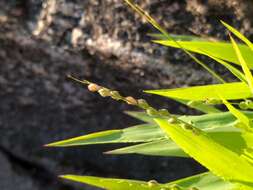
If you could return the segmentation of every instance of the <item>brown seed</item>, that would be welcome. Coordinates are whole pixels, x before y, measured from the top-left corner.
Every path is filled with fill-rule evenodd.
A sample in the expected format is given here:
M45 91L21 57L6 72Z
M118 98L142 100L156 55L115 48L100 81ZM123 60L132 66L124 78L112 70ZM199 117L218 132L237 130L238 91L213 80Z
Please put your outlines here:
M88 85L88 90L92 92L96 92L100 90L102 87L96 84L92 83Z
M137 105L138 104L137 100L130 96L128 97L125 98L125 99L129 105Z

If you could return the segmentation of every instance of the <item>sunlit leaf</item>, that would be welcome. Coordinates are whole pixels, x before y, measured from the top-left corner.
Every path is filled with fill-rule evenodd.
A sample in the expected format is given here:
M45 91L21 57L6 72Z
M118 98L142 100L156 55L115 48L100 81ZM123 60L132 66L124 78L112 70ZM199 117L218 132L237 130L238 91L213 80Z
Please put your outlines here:
M212 105L208 105L201 101L191 101L179 99L174 98L174 100L175 100L183 104L187 105L187 106L195 109L200 111L204 113L220 113L221 111L213 106Z
M90 134L61 141L53 143L46 145L47 146L55 146L59 147L64 146L77 146L95 144L116 143L126 143L133 142L131 143L142 142L149 142L154 140L158 140L165 137L164 136L163 132L155 125L147 124L141 124L143 125L139 125L120 130L111 130Z
M138 144L138 145L129 146L122 148L106 152L108 154L139 154L157 156L164 156L169 157L167 156L180 157L190 157L179 147L170 139L165 139L163 140L155 141L147 143ZM213 131L207 131L207 133L210 137L211 138L225 147L236 153L240 154L244 154L245 149L249 147L253 147L253 134L247 133L243 133L236 131L219 131L221 132Z
M146 112L136 111L126 111L125 113L130 116L146 123L155 123L152 117L149 116Z
M204 54L213 59L219 63L224 66L235 76L240 80L243 82L247 82L247 81L243 73L239 70L230 64L225 61L224 61L221 59L215 57L211 55L204 51L203 50L203 54Z
M166 184L162 184L152 181L148 182L133 180L122 179L104 178L100 177L84 176L68 175L60 176L61 178L77 182L82 183L101 188L105 189L116 190L127 190L131 189L136 190L166 190L172 188L176 185L184 190L187 190L193 188L197 188L200 190L238 190L238 185L227 182L219 178L208 172L197 175L185 178L171 182Z
M250 41L250 40L246 38L246 37L233 27L232 26L228 24L223 21L220 22L230 31L245 43L248 45L251 50L253 50L253 45Z
M179 41L205 41L208 39L197 37L198 36L186 35L180 35L170 34L170 35L174 40ZM154 38L158 40L167 40L168 38L164 35L160 33L151 33L147 35L149 35L149 36Z
M224 99L231 100L242 99L251 97L251 92L247 84L240 82L237 82L233 83L219 84L213 85L209 85L199 86L180 88L172 89L152 90L148 90L144 92L163 96L171 98L186 100L200 101L204 101L208 99L215 99L220 100L220 96L216 93L219 93Z
M136 145L130 146L123 148L118 149L106 152L108 154L140 154L145 155L160 156L164 156L183 157L190 157L182 151L174 142L168 139L164 139L164 140L150 142L148 143L144 143Z
M182 188L183 190L187 190L193 188L197 188L201 190L238 190L238 185L223 181L219 178L208 172L204 173L190 177L178 180L165 184L161 184L154 181L155 180L148 182L133 180L122 179L104 178L100 177L84 176L68 175L60 176L61 178L77 182L82 183L101 188L105 189L116 190L127 190L131 189L136 190L167 190L175 188L175 186Z
M177 184L181 187L187 189L193 188L194 187L199 189L200 190L236 190L238 189L238 185L223 181L222 179L216 176L209 172L208 172L206 173L205 173L182 179L169 183L170 184Z
M168 187L168 185L164 185L156 183L157 184L152 184L147 182L134 180L118 179L104 178L88 176L87 176L66 175L62 176L59 176L62 178L77 182L88 184L94 186L105 189L114 190L130 190L128 189L137 190L151 190L149 189L156 190L160 190L164 187Z
M234 37L230 36L231 41L239 62L241 65L245 75L245 77L249 86L249 89L250 87L252 94L253 92L253 77L249 68L249 64L247 64L237 44L233 38Z
M211 138L204 132L197 129L192 126L192 129L188 130L182 128L180 125L176 124L170 123L166 120L162 119L156 119L156 121L159 125L173 141L175 141L184 151L210 170L211 172L225 180L237 182L246 187L253 187L253 166L244 159L234 152L226 148L215 141Z
M221 42L200 41L180 41L181 46L182 46L186 49L192 52L203 54L203 50L214 57L230 62L240 65L240 63L237 58L235 54L231 43ZM240 44L238 46L244 56L245 54L245 60L249 61L249 66L251 70L253 67L253 55L251 50L248 46ZM174 41L170 40L154 40L154 42L165 46L168 46L176 48L181 48Z
M94 144L122 143L129 143L148 142L153 141L160 140L165 138L165 134L156 123L151 124L144 124L120 130L110 130L86 135L57 142L46 145L49 146L58 146L62 147L67 146L80 146ZM199 116L179 116L180 119L186 122L190 123L192 122L197 127L203 130L210 131L214 132L215 131L219 132L228 131L228 132L237 131L237 129L232 127L236 124L237 119L230 113L226 112L227 113L207 114ZM242 112L250 118L253 118L253 112ZM129 112L135 114L135 116L139 115L143 116L146 114L143 112Z
M244 113L237 109L231 104L228 101L221 97L223 102L229 110L229 111L241 122L234 126L238 126L237 127L245 129L246 131L253 132L253 123Z

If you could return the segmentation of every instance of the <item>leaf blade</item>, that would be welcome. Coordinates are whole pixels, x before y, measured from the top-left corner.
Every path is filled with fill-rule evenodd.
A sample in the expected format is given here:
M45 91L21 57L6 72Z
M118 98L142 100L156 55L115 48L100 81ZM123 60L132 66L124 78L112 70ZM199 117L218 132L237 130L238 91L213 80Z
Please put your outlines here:
M249 46L250 49L253 50L253 45L250 40L249 40L242 34L240 32L230 25L223 21L220 22L230 31L236 36Z
M233 48L231 44L226 42L220 42L200 41L180 41L180 44L186 49L192 52L200 54L203 54L203 50L209 54L220 59L240 65L240 64L234 52ZM245 45L240 44L238 45L240 49L245 56L245 59L248 60L250 69L253 69L253 56L251 52L251 49ZM175 48L181 48L171 40L154 40L153 42L158 44Z
M148 90L144 91L144 92L152 94L160 95L165 97L185 100L200 101L204 101L207 99L213 99L220 100L220 96L216 93L218 92L223 97L228 100L245 99L251 97L251 92L247 85L245 83L239 82L235 82L233 83L220 84L210 85L198 86L182 88L171 89L153 90Z
M116 190L127 190L131 189L146 190L150 190L151 187L150 186L147 182L134 180L119 179L105 178L89 176L84 176L68 175L59 176L61 177L61 178L77 182L88 184L92 186L93 186L105 189ZM166 185L158 184L158 183L152 187L152 189L157 190L159 190L165 186Z
M193 131L191 130L186 130L181 127L177 124L170 123L166 120L162 119L156 119L156 121L159 125L166 133L169 137L173 139L184 151L210 170L211 172L225 180L231 181L235 181L244 185L250 184L251 186L253 183L253 166L243 159L237 154L224 147L210 138L202 131L194 132L195 127ZM212 162L215 158L216 162ZM202 151L202 154L198 153Z
M246 62L237 44L233 38L234 37L230 36L231 41L236 54L239 62L240 63L245 75L245 77L247 80L247 82L252 93L253 93L253 77L247 63Z

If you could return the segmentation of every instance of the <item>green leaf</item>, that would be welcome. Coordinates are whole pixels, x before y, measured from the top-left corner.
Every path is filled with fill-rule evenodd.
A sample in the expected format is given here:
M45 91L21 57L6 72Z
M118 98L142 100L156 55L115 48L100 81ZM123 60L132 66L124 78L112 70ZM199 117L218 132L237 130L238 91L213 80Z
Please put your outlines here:
M58 147L73 146L77 146L95 144L116 143L126 143L149 142L154 140L158 140L165 137L162 131L156 125L146 124L141 124L143 125L139 125L121 130L112 130L100 132L95 133L86 135L57 142L46 145L46 146L51 147Z
M246 83L247 82L245 77L243 73L239 70L230 64L226 62L221 59L215 57L211 55L204 51L203 50L203 54L204 54L213 59L219 63L224 66L235 76L240 80L241 80L241 81Z
M155 123L153 119L153 117L149 116L146 112L140 111L126 111L125 113L130 116L146 123L150 123L154 124Z
M183 189L183 190L187 190L194 187L203 190L238 190L238 185L223 181L209 172L205 173L189 177L174 181L166 184L162 184L154 182L147 182L134 180L120 179L107 178L87 176L66 175L60 176L61 178L81 183L84 183L93 186L105 189L116 190L127 190L131 189L136 190L165 190L170 189L176 185Z
M213 106L209 105L206 104L200 101L192 101L177 99L175 98L173 99L183 104L187 105L187 106L195 109L200 111L204 113L220 113L221 111Z
M249 132L253 132L253 127L252 129L253 124L251 120L242 112L237 109L231 104L228 101L221 97L223 102L229 110L240 122L238 125L234 125L237 127L244 129Z
M182 151L174 142L168 139L164 139L164 140L155 141L147 143L144 143L136 145L126 147L110 151L106 152L106 154L139 154L146 155L158 156L162 156L185 157L190 157Z
M250 49L253 50L253 45L246 37L233 27L223 21L220 22L230 31L236 36L249 46Z
M142 181L132 180L120 179L104 178L88 176L65 175L59 177L77 182L88 184L93 186L105 189L114 190L130 190L128 189L137 190L151 190L149 189L156 190L160 190L164 187L168 187L168 185L164 185L156 183L151 184L151 183L146 182Z
M156 119L156 121L159 125L173 141L177 143L184 151L195 159L204 166L208 168L211 172L225 180L239 183L246 187L253 187L253 166L244 159L234 152L226 148L215 141L204 132L199 130L192 126L191 125L192 129L184 129L179 125L170 123L164 119Z
M180 41L181 46L190 51L196 53L203 54L203 50L214 57L230 62L240 65L240 63L237 58L235 54L232 46L231 43L221 42L200 41ZM245 60L249 61L249 66L251 70L253 67L253 55L250 48L248 46L239 44L239 48L241 51L244 56L245 54ZM182 48L172 40L154 40L154 42L165 46L168 46L176 48Z
M250 87L252 94L253 92L253 77L249 68L248 65L243 57L243 56L237 44L233 38L234 37L230 36L231 41L234 49L237 56L238 60L240 63L245 74L245 77L249 86L249 89Z
M80 146L94 144L122 143L130 143L147 142L164 139L165 135L164 133L156 123L151 124L144 124L135 126L120 130L110 130L86 135L57 142L46 145L47 146L57 147L76 146ZM199 116L179 116L180 119L186 122L192 122L197 127L204 130L211 131L236 131L236 128L230 128L236 124L236 118L232 114L228 112L223 113L211 114L207 114ZM136 115L141 115L141 117L145 116L145 112L127 112L138 117L140 117ZM253 118L253 112L242 112L250 118Z
M219 178L208 172L189 177L178 180L165 184L161 184L153 182L147 182L134 180L120 179L107 178L87 176L66 175L60 176L61 178L81 183L84 183L93 186L105 189L116 190L127 190L131 189L136 190L162 190L162 189L166 190L172 187L178 186L184 190L187 190L194 187L203 190L238 190L238 185L223 181Z
M174 40L179 41L205 41L208 39L198 37L196 36L188 35L184 35L170 34L170 35ZM167 36L166 36L161 33L149 33L148 35L151 37L155 38L159 40L166 40L168 39Z
M223 97L228 100L244 99L247 98L251 97L251 92L249 88L245 83L240 82L236 82L234 83L218 84L212 85L196 86L192 87L180 88L173 89L155 90L148 90L144 92L163 96L171 98L186 100L200 101L204 101L208 99L214 99L219 100L220 98L218 94L216 93L218 93Z
M238 185L223 181L222 179L216 176L209 172L205 172L207 173L204 173L190 177L182 179L169 183L168 183L169 185L174 184L176 184L183 188L188 189L195 187L199 189L200 190L236 190L238 189Z
M179 147L170 139L165 139L163 140L154 141L152 142L139 144L118 149L106 152L108 154L139 154L157 156L166 156L166 157L170 156L177 157L190 157ZM240 155L244 153L245 149L249 147L253 147L253 135L249 133L243 133L236 131L219 131L221 132L213 131L207 131L207 133L210 137L211 138L225 147L236 153Z

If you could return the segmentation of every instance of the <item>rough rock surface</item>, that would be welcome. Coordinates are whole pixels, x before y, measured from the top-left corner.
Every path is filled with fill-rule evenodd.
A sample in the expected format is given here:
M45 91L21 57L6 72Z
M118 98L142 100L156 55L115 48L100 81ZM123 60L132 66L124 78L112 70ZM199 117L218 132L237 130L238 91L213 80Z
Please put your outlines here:
M2 167L0 173L0 189L7 190L28 190L57 189L62 190L81 189L81 187L57 179L57 175L65 173L141 179L147 180L155 178L162 182L171 180L203 171L201 167L191 160L138 156L104 156L101 152L115 148L115 146L94 146L82 148L54 149L42 148L43 144L62 139L107 129L127 127L138 122L124 115L122 111L133 108L110 100L104 100L96 95L89 93L79 85L67 80L66 75L71 73L76 76L94 81L119 90L127 96L129 92L137 97L141 96L141 89L147 89L209 83L215 81L188 58L179 51L164 48L150 43L146 33L155 31L147 23L136 15L119 0L77 0L73 1L65 0L15 0L11 1L3 0L0 4L0 132L0 163ZM211 35L217 38L225 38L224 28L218 22L217 18L222 18L240 29L250 37L252 33L250 11L246 11L245 4L251 2L246 0L238 5L239 0L217 6L224 1L200 1L146 0L140 1L141 5L155 16L171 33L186 34ZM177 113L184 113L186 108L160 98L156 99L146 96L154 105L167 108ZM222 75L227 75L222 68L214 66L211 62L210 67L215 67ZM94 189L89 186L84 189Z

